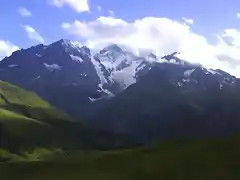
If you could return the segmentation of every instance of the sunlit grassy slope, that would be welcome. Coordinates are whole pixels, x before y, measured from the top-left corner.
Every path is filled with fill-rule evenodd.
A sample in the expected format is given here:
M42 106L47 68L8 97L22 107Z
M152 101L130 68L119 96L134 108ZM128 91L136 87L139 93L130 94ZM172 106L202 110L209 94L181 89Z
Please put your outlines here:
M22 148L26 148L33 147L36 145L40 145L53 146L52 142L56 137L56 131L62 124L73 122L72 118L64 113L54 108L50 104L43 100L34 93L30 92L5 82L0 81L0 148L9 150L14 151L18 151Z
M16 113L14 114L22 114L25 116L32 116L33 118L40 119L38 118L43 119L44 113L47 114L44 116L52 116L60 118L58 119L70 120L71 118L65 114L60 111L58 111L54 108L47 102L42 99L34 93L33 92L29 92L23 89L5 82L0 81L0 105L1 109L6 109ZM15 115L10 113L8 116L10 118ZM7 117L7 113L6 111L5 112L1 113L6 115L5 116L6 119ZM34 111L34 109L40 110L41 109L43 111ZM24 107L27 112L24 112ZM45 110L43 114L42 112ZM26 113L29 112L29 114Z
M45 162L27 162L0 165L0 180L10 180L14 179L23 180L75 180L79 179L90 180L219 180L240 180L240 157L239 136L234 136L229 138L210 139L190 141L177 141L167 142L152 146L126 150L102 152L80 152L56 153L49 156L45 160Z
M65 120L71 121L72 119L71 117L53 107L47 102L42 99L34 93L25 90L16 86L10 84L6 82L0 81L0 122L7 125L13 123L32 123L44 125L51 124L54 119L62 120L67 121Z
M119 136L98 130L93 130L81 123L81 120L76 120L59 110L55 108L35 94L8 83L0 81L0 149L4 149L3 152L7 151L13 153L23 152L40 147L48 149L83 149L107 149L124 144L129 141L127 138L123 138ZM6 159L10 160L15 156L11 156ZM0 163L1 161L1 157L4 153L0 154Z

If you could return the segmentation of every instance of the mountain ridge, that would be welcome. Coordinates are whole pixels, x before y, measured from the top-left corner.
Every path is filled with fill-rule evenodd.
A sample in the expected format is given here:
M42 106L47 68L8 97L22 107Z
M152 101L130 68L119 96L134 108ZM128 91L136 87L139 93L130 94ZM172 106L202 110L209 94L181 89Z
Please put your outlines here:
M199 64L193 64L178 58L178 52L173 53L159 58L153 53L149 52L144 54L144 57L139 56L115 44L110 45L104 48L95 54L87 47L71 41L62 39L47 46L43 45L34 46L29 49L16 51L12 56L3 59L0 63L0 79L11 83L35 92L43 98L55 106L76 117L80 117L89 124L109 129L113 125L113 130L119 131L124 133L129 128L129 132L133 131L130 127L138 126L138 122L133 119L139 117L139 114L146 111L147 114L141 116L152 120L161 114L156 113L159 106L159 113L166 109L173 108L173 112L178 112L180 116L184 117L185 115L179 112L177 102L187 107L181 112L189 111L194 114L193 118L209 118L207 113L211 113L205 108L209 105L200 100L195 96L207 96L216 94L220 96L225 96L233 91L235 95L240 86L239 79L221 70L208 69ZM126 119L132 119L132 126L125 120L118 120L121 116ZM204 109L204 115L200 115L198 109ZM145 95L148 103L144 104L140 99L145 99ZM121 104L129 108L129 112L124 110ZM213 99L210 98L213 104L217 103L217 98ZM111 113L114 112L121 112L118 117ZM166 119L170 118L169 114L165 114ZM134 106L134 102L140 102L137 104ZM163 105L164 101L169 105ZM175 103L173 97L177 98ZM169 99L170 105L168 102L165 98ZM153 127L150 122L149 127ZM144 122L141 126L145 127ZM179 117L171 117L177 119ZM190 119L190 116L185 118Z
M171 54L163 56L158 58L154 53L150 52L142 56L138 56L131 52L125 49L125 50L121 49L117 44L111 44L107 46L98 52L94 54L92 54L90 49L85 46L81 46L79 43L71 41L67 39L61 39L61 40L54 42L49 45L45 45L41 44L25 49L18 50L9 57L4 58L0 63L0 67L4 66L4 63L8 65L9 68L16 68L20 65L8 62L17 55L16 54L29 52L33 56L33 52L37 57L41 58L42 54L36 53L46 50L53 54L58 54L56 53L65 54L61 51L66 51L65 57L61 59L59 58L50 60L52 59L46 57L47 59L40 60L45 67L51 71L55 70L59 70L64 66L64 62L69 63L70 60L76 61L80 64L89 60L93 61L96 71L99 71L96 69L102 69L102 72L97 72L99 80L103 76L104 80L100 80L101 86L104 87L104 83L112 83L114 77L109 77L114 70L113 74L120 72L127 67L132 66L133 70L144 69L143 65L144 66L148 66L149 71L155 64L151 66L151 62L164 63L166 62L173 63L185 64L190 65L191 63L180 59L176 56L180 52L175 52ZM136 78L136 74L139 74L139 72L131 72L128 77ZM127 84L122 90L132 84L136 82L136 80L131 83ZM84 76L89 75L83 72L81 75ZM200 66L203 67L203 66L199 64L195 64L196 67ZM209 72L216 71L209 68ZM46 56L48 56L48 52L45 52ZM19 56L19 59L24 58L24 57ZM127 72L123 72L123 74L128 74ZM135 61L138 64L134 64ZM0 69L3 71L6 69ZM221 72L227 73L221 70ZM112 63L111 65L108 63ZM207 70L206 68L203 69Z
M123 90L128 86L136 81L136 74L140 73L144 68L145 65L149 70L151 65L150 63L145 63L143 59L139 61L135 61L136 57L132 53L130 59L125 56L125 52L121 51L120 60L114 67L108 67L104 63L104 58L99 58L97 53L96 55L92 55L90 49L85 46L82 46L69 40L62 39L47 46L43 45L32 46L31 48L16 51L9 57L4 58L0 63L0 79L11 83L35 92L43 98L50 102L54 105L68 112L68 113L76 115L78 110L74 108L68 109L65 108L65 102L74 102L71 104L82 104L87 104L102 98L111 96ZM82 95L78 98L73 97L68 99L64 98L61 100L57 99L65 94L75 94L78 90ZM55 97L55 91L59 91L60 88L64 91L57 96L59 97ZM117 50L122 49L116 45L114 46ZM134 72L138 67L139 71ZM108 55L103 57L108 58ZM113 68L114 71L109 69ZM131 59L133 56L135 59Z

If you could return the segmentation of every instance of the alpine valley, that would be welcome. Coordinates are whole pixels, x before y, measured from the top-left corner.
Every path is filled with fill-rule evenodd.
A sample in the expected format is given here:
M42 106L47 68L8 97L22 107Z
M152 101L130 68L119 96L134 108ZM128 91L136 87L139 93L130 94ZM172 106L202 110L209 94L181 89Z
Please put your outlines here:
M145 52L133 53L130 49L113 43L98 52L66 39L62 39L49 45L42 44L13 52L11 56L4 58L0 62L0 162L29 162L21 164L0 165L0 177L7 179L81 179L153 179L170 179L176 177L180 179L238 179L240 175L238 169L239 165L240 103L240 79L219 69L208 69L199 64L193 64L178 58L178 51L160 58L151 52ZM60 171L66 173L61 175Z

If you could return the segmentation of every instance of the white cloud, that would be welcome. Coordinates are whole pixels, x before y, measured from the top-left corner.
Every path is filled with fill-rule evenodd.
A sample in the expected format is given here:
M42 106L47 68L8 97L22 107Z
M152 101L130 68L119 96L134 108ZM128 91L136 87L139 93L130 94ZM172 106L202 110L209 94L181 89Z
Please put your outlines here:
M8 41L0 40L0 60L7 56L10 56L12 52L13 52L19 49L19 47L15 45Z
M188 24L194 24L194 23L193 19L189 19L184 17L181 18Z
M102 7L101 6L97 6L98 11L101 12L102 11Z
M226 43L230 44L229 43L234 46L239 47L240 47L240 30L234 29L225 29L222 35L222 37L225 41ZM227 41L228 39L228 42L226 42Z
M236 14L238 19L240 19L240 13L238 13Z
M63 23L62 26L68 33L73 35L80 39L84 39L85 43L84 44L92 48L98 49L110 43L114 43L126 45L136 50L143 49L150 49L159 56L162 56L177 51L181 52L180 57L191 62L200 63L209 68L219 68L240 77L240 30L234 29L229 29L223 30L223 33L216 36L217 40L217 44L210 44L205 37L193 32L190 26L184 22L180 22L166 18L148 17L130 22L124 20L111 17L106 17L102 16L93 21L86 22L80 21L76 21L69 23Z
M32 13L30 11L23 7L20 7L18 10L19 14L24 17L28 17L32 16Z
M49 0L50 4L51 4L59 8L62 8L64 6L68 6L76 11L80 13L83 12L89 12L90 10L88 2L88 0Z
M43 38L35 29L30 26L26 25L21 25L22 29L23 27L26 32L28 36L31 40L33 40L37 41L41 43L44 43L44 39Z

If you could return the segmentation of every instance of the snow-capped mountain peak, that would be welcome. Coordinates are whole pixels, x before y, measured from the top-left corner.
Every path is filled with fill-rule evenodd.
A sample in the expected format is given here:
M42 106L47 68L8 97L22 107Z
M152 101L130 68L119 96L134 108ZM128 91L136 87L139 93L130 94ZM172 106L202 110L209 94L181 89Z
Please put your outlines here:
M186 62L180 59L175 55L180 54L179 52L174 52L174 53L167 55L166 55L161 58L162 60L166 60L166 62L180 64L185 64Z
M123 50L116 44L111 44L101 50L99 53L102 54L112 53L115 52L123 53Z
M105 64L103 65L109 66L107 67L111 69L114 67L110 67L114 65L114 64L116 65L118 64L125 59L125 54L123 50L118 46L115 44L111 44L113 45L110 45L104 48L98 53L94 56L95 58L100 60L100 61Z
M89 56L87 57L91 57L91 51L87 46L83 46L79 48L79 50L81 54L85 54Z
M151 63L149 62L155 62L157 59L155 55L150 53L145 57L140 57L134 54L129 50L125 48L124 50L117 45L115 43L104 48L98 53L94 55L94 59L97 60L103 64L108 71L110 75L110 79L115 82L119 84L122 89L123 89L136 82L138 75L148 71L151 69Z
M72 41L67 39L62 39L54 43L59 44L60 44L64 47L79 48L81 47L81 44L77 42Z
M178 51L160 58L150 51L146 51L140 55L134 54L129 48L122 48L116 44L112 44L104 48L95 54L93 54L89 48L78 43L66 39L62 39L47 46L43 45L34 46L28 49L19 51L15 53L9 58L7 58L0 63L0 69L6 70L6 74L1 76L6 76L6 80L11 76L7 74L12 74L14 70L18 73L26 74L27 76L23 81L28 81L25 79L29 78L29 86L31 86L32 79L40 76L42 81L47 81L47 77L50 77L61 85L83 85L88 88L92 89L102 87L100 90L106 93L108 91L114 94L125 89L132 84L136 83L141 77L149 73L154 66L158 65L167 72L184 81L181 85L182 88L183 84L200 82L210 78L215 79L222 84L226 83L231 84L235 82L234 77L223 71L219 70L206 69L200 65L192 64L179 58L178 57ZM27 67L31 66L31 72ZM16 80L19 75L16 75ZM27 70L28 74L25 73ZM12 66L16 64L17 66Z
M79 42L73 41L66 39L62 39L60 40L55 42L47 46L48 49L53 49L53 48L55 49L62 50L69 53L78 52L82 51L81 49L83 48Z
M204 68L203 66L196 64L192 64L180 59L176 53L164 56L162 59L158 57L153 53L149 51L141 54L135 54L126 48L121 48L115 44L108 46L95 54L89 48L65 39L63 39L49 45L40 45L31 47L27 49L16 51L9 57L3 59L0 63L0 79L33 91L53 104L71 113L79 113L79 106L84 106L88 103L107 97L109 98L124 90L135 83L141 82L148 82L163 85L171 85L180 90L199 90L204 91L210 89L215 89L223 91L231 87L240 87L238 79L223 71Z

